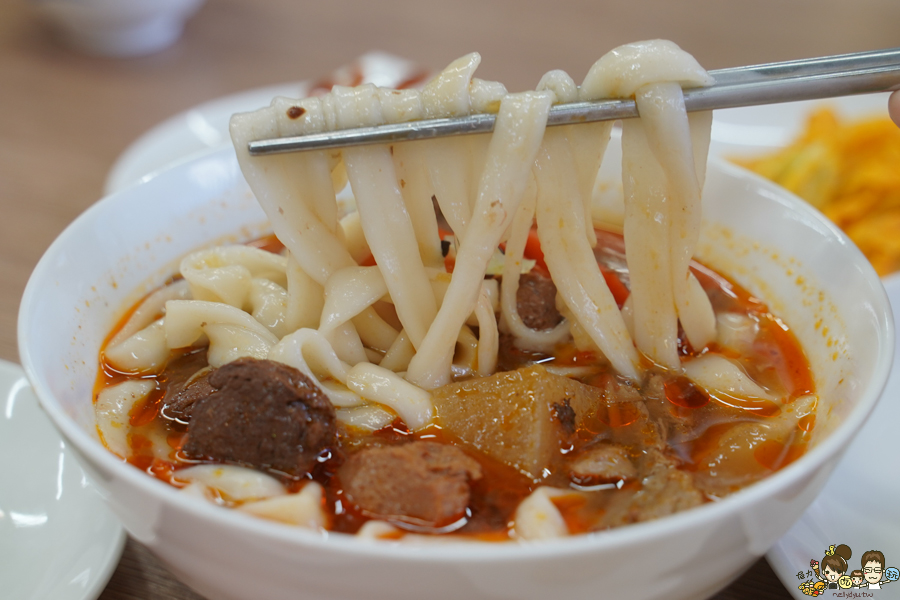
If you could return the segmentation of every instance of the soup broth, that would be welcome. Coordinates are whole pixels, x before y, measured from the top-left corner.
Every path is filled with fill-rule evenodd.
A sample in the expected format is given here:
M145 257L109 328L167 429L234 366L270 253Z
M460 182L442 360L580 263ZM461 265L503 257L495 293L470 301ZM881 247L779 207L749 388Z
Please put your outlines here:
M570 341L546 353L519 349L510 335L501 338L498 375L482 378L463 372L455 383L434 391L434 397L460 399L470 428L444 422L440 401L438 418L427 427L413 432L398 417L375 430L341 424L336 443L319 457L314 469L300 476L262 468L290 493L298 493L308 481L318 482L324 490L322 507L330 530L355 534L370 520L391 524L378 534L389 539L418 534L454 533L488 541L516 538L516 509L539 488L548 486L557 491L552 500L570 534L594 531L651 518L721 498L785 466L803 454L815 423L815 388L807 360L792 333L762 302L723 276L694 261L691 268L709 296L717 315L724 315L746 338L723 337L699 353L680 335L679 352L686 362L711 352L729 357L778 400L737 398L706 391L685 376L646 362L642 382L626 382L597 351L581 351ZM419 523L399 515L374 515L347 500L339 472L346 458L368 447L400 446L414 441L426 441L457 446L480 465L481 477L471 483L466 509L450 523ZM206 346L173 351L159 373L140 374L141 380L152 382L152 390L128 412L127 461L174 487L185 488L191 483L178 473L193 466L229 462L184 453L189 424L167 413L166 394L207 368ZM498 388L517 397L527 394L496 379L509 372L528 373L523 385L540 386L543 378L563 376L597 392L584 418L553 431L552 448L536 467L526 463L522 452L503 449L502 432L491 431L491 423L504 406L497 406ZM621 286L624 304L629 282L621 236L598 229L597 260L607 275ZM96 394L136 377L118 370L102 356ZM271 252L284 251L277 239L273 235L247 244ZM210 488L213 501L234 508L246 502ZM538 245L530 249L536 277L543 277ZM552 423L567 420L551 410L534 418ZM127 312L110 339L126 324L143 301Z

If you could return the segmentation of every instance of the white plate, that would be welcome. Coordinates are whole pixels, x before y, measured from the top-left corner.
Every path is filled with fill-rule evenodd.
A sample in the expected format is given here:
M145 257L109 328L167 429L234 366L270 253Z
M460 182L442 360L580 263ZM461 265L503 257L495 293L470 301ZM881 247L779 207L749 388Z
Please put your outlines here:
M799 589L800 584L811 579L808 575L811 560L821 561L831 545L847 544L852 551L847 574L861 567L860 558L867 550L879 550L885 555L886 567L900 568L900 481L896 469L900 462L900 336L896 341L892 371L881 399L837 466L825 487L803 516L769 552L767 558L777 575L795 598L808 598ZM843 592L869 593L878 598L900 598L900 580L882 585L882 590L850 589L827 590L826 596ZM884 280L896 321L900 316L900 273Z
M4 361L0 361L0 494L0 597L11 600L92 600L101 593L117 564L125 542L125 534L118 521L107 508L76 458L42 411L20 366Z
M840 116L856 119L871 116L887 116L888 92L823 100L797 102L719 110L715 111L712 131L711 154L722 157L755 156L787 145L796 138L805 127L807 118L815 109L829 105Z
M275 96L300 98L309 94L317 86L309 82L294 82L254 89L209 101L172 117L156 126L137 139L119 157L108 174L104 189L106 195L142 181L168 165L210 150L230 145L228 123L232 114L268 106ZM340 84L372 83L384 87L395 87L408 80L416 79L425 72L411 61L381 52L371 52L362 56L352 64L338 70L328 78L329 82Z

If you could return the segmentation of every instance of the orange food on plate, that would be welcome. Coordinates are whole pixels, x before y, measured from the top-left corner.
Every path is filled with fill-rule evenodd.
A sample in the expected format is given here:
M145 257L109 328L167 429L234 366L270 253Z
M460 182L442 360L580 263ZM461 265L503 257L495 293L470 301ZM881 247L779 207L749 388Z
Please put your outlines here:
M820 210L846 232L867 257L881 276L900 269L900 129L886 117L851 121L843 120L830 109L823 108L810 115L804 132L793 144L774 153L751 159L739 159L735 161L795 193Z

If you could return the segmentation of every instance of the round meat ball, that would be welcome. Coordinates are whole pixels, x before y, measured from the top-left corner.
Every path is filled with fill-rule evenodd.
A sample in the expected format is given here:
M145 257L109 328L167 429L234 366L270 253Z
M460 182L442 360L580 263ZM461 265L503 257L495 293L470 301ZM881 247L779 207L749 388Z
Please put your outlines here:
M265 470L278 471L294 477L301 477L312 471L322 452L336 445L337 433L335 410L326 395L308 378L295 368L274 361L243 358L224 365L210 374L208 381L213 393L193 403L184 452L190 457L238 464Z

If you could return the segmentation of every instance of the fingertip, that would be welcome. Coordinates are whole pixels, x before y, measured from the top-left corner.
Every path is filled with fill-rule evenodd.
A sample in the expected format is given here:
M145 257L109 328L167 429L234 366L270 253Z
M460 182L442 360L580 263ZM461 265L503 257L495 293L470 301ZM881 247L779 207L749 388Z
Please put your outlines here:
M888 103L888 109L892 120L900 127L900 91L896 91L891 94Z

